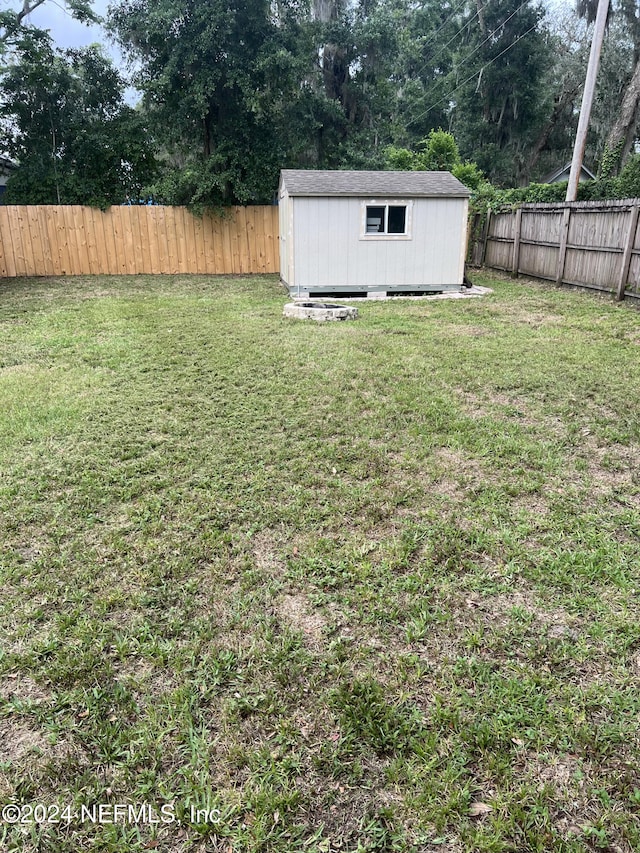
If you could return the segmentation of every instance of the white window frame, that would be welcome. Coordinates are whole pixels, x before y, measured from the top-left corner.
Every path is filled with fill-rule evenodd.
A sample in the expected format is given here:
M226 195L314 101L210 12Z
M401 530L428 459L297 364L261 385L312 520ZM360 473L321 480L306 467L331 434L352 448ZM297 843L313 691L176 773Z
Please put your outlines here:
M413 201L410 199L369 199L361 201L361 212L360 235L361 240L385 241L394 240L406 241L412 239L412 217ZM385 225L388 220L388 209L390 206L395 207L405 207L406 211L405 218L405 234L391 234L384 232L367 233L367 207L385 207Z

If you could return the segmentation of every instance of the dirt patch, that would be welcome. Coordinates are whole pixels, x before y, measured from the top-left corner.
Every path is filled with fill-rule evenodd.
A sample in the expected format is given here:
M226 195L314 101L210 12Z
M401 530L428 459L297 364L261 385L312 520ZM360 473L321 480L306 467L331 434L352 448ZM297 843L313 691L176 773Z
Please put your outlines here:
M479 485L486 478L486 474L480 462L468 456L462 451L444 447L434 452L436 471L428 490L454 501L462 501L469 491Z
M537 311L528 309L521 303L512 303L502 302L498 308L491 308L490 312L499 318L504 322L505 317L509 317L509 322L513 322L520 323L535 328L540 328L544 326L556 326L565 324L566 320L564 316L545 309Z
M252 537L251 544L251 548L254 560L256 565L259 570L275 574L281 574L285 568L285 563L283 555L283 548L284 544L274 531L267 529L257 533Z
M592 482L592 487L599 492L607 492L614 490L640 486L640 447L633 445L627 446L616 444L601 446L594 439L590 438L585 441L582 454L587 466L587 471ZM640 499L640 495L630 495L631 498Z
M549 636L557 639L566 638L577 638L576 628L578 620L561 607L546 609L539 604L532 592L519 590L508 594L483 597L473 594L469 595L465 600L465 605L468 609L477 610L490 616L488 621L494 626L503 627L511 622L514 610L521 610L534 618L540 628Z
M324 632L327 624L325 619L317 610L312 610L305 596L299 595L287 595L283 597L278 606L278 610L282 618L286 620L294 629L302 633L306 641L316 646L321 644L324 639Z
M534 427L540 424L540 420L532 410L530 401L519 396L498 391L486 390L481 395L459 388L454 390L461 402L464 412L472 418L492 417L516 422L526 427Z
M0 720L0 763L17 763L21 761L27 756L33 753L52 757L52 748L42 733L10 718Z
M543 496L537 493L529 493L512 499L511 506L515 511L521 511L535 517L543 517L547 515L549 511L549 507L548 503Z
M31 702L38 704L48 701L52 698L52 694L41 687L34 679L27 675L19 674L13 674L0 678L0 697L6 701Z

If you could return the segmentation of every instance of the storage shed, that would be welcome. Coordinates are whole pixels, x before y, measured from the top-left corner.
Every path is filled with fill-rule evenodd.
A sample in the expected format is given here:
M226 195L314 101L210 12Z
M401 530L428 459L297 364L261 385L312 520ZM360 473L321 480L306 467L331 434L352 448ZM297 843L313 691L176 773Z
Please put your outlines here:
M282 170L279 189L280 265L281 280L295 299L313 295L383 295L388 293L457 291L463 285L469 190L448 172Z

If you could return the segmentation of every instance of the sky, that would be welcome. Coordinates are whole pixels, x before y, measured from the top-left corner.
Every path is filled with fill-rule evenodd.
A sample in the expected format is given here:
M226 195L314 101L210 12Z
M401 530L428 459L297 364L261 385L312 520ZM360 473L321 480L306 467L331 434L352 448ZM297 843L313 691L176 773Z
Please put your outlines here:
M125 64L121 53L117 46L111 41L103 28L99 25L88 25L81 23L73 18L66 9L62 0L49 0L36 9L30 16L28 20L33 25L49 31L55 45L61 48L73 48L86 46L95 43L100 43L104 48L104 52L113 59L115 65L125 70ZM105 17L110 0L93 0L93 8L99 17ZM125 91L125 100L133 106L140 98L140 93L131 87Z
M53 0L49 0L33 12L29 18L30 23L41 28L50 30L54 42L60 47L79 47L98 42L105 44L105 47L109 47L106 32L98 25L87 26L73 19L65 7L63 2L58 3ZM109 0L94 0L93 7L99 16L105 16Z

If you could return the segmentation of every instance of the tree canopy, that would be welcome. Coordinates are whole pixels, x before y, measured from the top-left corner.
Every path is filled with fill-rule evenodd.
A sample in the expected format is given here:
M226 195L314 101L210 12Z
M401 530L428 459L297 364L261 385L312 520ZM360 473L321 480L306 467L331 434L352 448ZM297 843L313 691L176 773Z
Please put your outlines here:
M6 202L45 204L87 204L104 207L114 203L139 202L143 188L156 176L156 160L143 116L124 103L122 78L96 46L79 50L56 51L45 34L37 38L31 35L15 44L20 58L3 75L3 97L0 109L3 148L19 166L9 181L5 197Z
M439 160L433 147L453 137L458 156L454 166L470 185L486 179L499 186L523 186L570 159L588 53L591 0L581 0L578 12L546 14L537 0L213 0L113 0L107 25L131 63L133 83L143 96L135 111L124 102L125 79L95 49L77 52L56 51L44 34L28 25L28 12L48 0L20 0L21 5L0 15L0 43L10 47L3 70L5 151L21 166L10 181L7 198L70 198L101 203L150 194L159 202L190 205L195 210L229 204L271 202L281 168L428 168L449 162L446 149ZM631 155L637 134L640 82L640 15L635 4L616 0L608 31L587 149L587 165L605 175L615 175ZM93 18L90 0L67 0L71 13L83 21Z

